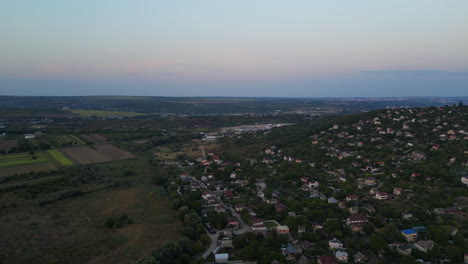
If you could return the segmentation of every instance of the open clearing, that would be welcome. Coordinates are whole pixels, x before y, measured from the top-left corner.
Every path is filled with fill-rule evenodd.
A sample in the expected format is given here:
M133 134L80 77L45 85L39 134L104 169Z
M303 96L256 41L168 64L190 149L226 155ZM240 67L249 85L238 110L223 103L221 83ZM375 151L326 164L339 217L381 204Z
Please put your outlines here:
M13 148L16 147L18 147L17 140L0 140L0 151L8 151Z
M89 146L82 146L67 148L60 149L60 153L61 152L68 158L76 164L91 164L95 163L106 162L114 160L120 160L132 158L135 156L128 152L116 147L111 144L99 144L101 145Z
M106 189L41 207L34 204L22 204L17 208L0 210L0 237L0 262L5 263L91 263L128 263L148 254L166 242L180 237L181 224L170 207L170 203L157 187L153 187L149 177L142 177L139 181L134 183L131 187ZM104 227L103 223L107 217L117 217L125 213L132 220L133 224L128 224L115 230ZM8 203L13 202L16 196L12 193L1 196L3 200Z
M129 112L109 111L89 110L71 110L72 113L77 114L80 116L85 117L90 117L94 116L99 117L114 117L118 116L125 117L133 117L143 115L145 115L141 113Z

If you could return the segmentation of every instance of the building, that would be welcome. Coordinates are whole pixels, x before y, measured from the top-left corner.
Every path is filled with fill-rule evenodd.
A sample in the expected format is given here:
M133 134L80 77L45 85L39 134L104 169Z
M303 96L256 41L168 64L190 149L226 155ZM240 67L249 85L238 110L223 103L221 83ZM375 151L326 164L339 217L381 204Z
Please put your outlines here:
M348 263L348 256L347 252L343 251L337 251L335 254L336 259L340 262L346 263L347 261Z
M430 240L421 240L415 243L415 248L425 253L427 253L428 250L432 249L434 245L434 241Z
M289 234L289 227L286 225L280 226L282 225L278 226L277 225L276 229L278 233L283 234Z
M462 176L461 178L461 182L466 185L468 185L468 176Z
M401 188L397 188L399 187L393 189L393 193L396 195L401 195L403 191L403 189Z
M362 253L361 252L357 252L353 257L355 263L361 263L367 261L367 257Z
M346 221L347 225L364 225L368 222L368 218L363 214L354 214L350 216L349 216Z
M343 249L343 243L337 239L336 238L332 238L334 239L329 240L329 245L330 249Z
M368 185L375 185L376 183L376 178L374 177L369 177L365 179L365 184Z
M279 202L274 205L276 213L277 212L281 212L287 210L287 206Z
M401 233L405 238L408 242L413 241L415 241L417 238L417 232L415 230L411 229L404 229L406 230L401 230Z
M215 262L218 263L226 263L228 262L229 254L227 253L222 253L218 254L215 254Z
M388 199L388 193L384 192L378 192L375 194L375 198L379 200L384 200Z
M330 256L320 256L318 259L318 264L337 264L338 262L334 257Z

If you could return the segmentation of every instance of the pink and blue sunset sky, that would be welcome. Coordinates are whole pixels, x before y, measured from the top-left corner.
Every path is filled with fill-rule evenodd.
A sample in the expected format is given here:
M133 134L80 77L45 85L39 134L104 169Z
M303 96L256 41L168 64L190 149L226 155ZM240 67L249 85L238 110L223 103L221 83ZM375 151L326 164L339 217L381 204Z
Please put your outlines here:
M466 95L468 84L468 0L402 0L386 1L364 0L343 1L333 0L301 0L283 1L247 0L233 1L193 0L171 1L143 0L86 0L74 1L52 0L8 0L1 3L0 44L0 95L80 95L103 94L188 96L452 96Z

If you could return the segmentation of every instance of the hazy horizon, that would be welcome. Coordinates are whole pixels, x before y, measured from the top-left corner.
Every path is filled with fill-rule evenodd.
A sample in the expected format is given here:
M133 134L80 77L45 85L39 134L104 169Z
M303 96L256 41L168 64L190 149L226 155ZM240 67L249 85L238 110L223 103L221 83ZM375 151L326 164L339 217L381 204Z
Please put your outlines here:
M21 0L2 3L0 31L3 37L0 43L0 95L116 95L181 96L303 97L465 96L468 85L468 15L468 2L458 0L438 1L434 0L394 1L388 2L361 0L349 2L337 1L305 1L276 2L263 0L227 2L202 0L181 2L105 0L99 1Z

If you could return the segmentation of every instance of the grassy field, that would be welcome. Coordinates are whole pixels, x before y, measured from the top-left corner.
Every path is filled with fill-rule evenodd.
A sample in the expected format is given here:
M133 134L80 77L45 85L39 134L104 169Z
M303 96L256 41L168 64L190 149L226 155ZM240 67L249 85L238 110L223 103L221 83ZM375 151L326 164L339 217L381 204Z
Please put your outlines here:
M146 160L139 159L95 165L91 165L110 177L116 175L115 181L128 182L120 187L108 187L91 183L83 185L65 185L61 182L56 182L58 188L54 188L54 181L60 180L61 175L27 179L21 178L12 183L0 184L0 186L18 183L27 186L27 189L16 189L0 192L2 201L5 205L16 204L12 207L0 210L0 259L2 263L90 263L128 263L148 254L168 241L180 238L180 232L182 225L171 208L165 193L151 183L151 169ZM80 190L86 193L77 197L64 199L54 203L39 206L36 202L73 190ZM115 229L105 228L104 221L109 217L116 217L127 214L133 222ZM119 176L124 169L131 169L135 174L125 177ZM22 198L32 192L39 193L35 198Z
M45 154L44 152L39 152L32 155L27 154L29 153L24 153L8 155L2 155L0 159L0 168L12 167L16 166L32 164L47 162L49 161L49 159ZM33 158L33 156L35 157L37 158Z
M48 150L48 153L54 158L63 166L73 166L74 164L73 162L63 155L60 151L56 150Z
M82 117L90 117L94 116L99 117L109 117L113 116L132 117L138 116L145 115L141 113L129 112L109 111L89 110L69 110L73 113L78 115Z

